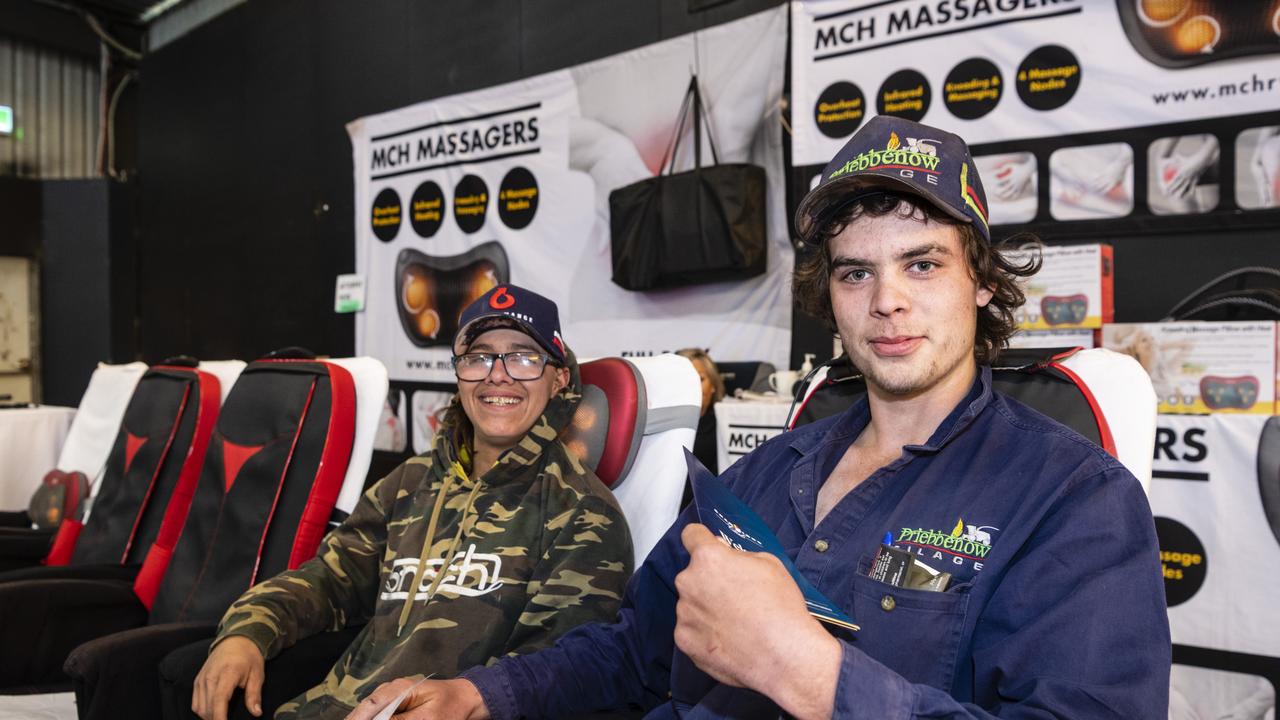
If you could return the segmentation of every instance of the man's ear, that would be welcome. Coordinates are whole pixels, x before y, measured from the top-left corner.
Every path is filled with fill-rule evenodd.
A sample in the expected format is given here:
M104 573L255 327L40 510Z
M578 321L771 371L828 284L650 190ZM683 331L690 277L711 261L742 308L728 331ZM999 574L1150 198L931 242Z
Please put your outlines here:
M568 367L556 367L556 379L554 392L558 393L569 385L571 376Z
M977 307L981 308L986 307L994 296L994 292L991 288L983 286L978 286L976 294L976 301Z

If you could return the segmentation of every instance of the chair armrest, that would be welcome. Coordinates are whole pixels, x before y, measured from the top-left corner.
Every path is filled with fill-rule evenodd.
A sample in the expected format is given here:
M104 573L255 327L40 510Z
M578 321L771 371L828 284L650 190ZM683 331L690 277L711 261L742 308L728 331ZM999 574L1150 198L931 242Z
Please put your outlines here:
M0 511L0 527L30 528L32 524L29 514L24 510L17 510L15 511Z
M322 682L342 653L355 639L364 626L360 625L333 632L327 632L302 639L265 664L262 698L264 717L270 717L278 707ZM160 664L160 685L166 717L189 717L194 680L209 653L211 638L181 648L169 654ZM237 690L231 701L232 708L243 704L243 690Z
M55 531L34 529L27 527L0 527L0 572L21 568L39 566L49 552Z
M114 564L87 564L70 566L37 566L0 572L0 584L14 581L27 580L79 579L84 580L114 580L132 583L136 577L140 568L139 564L124 565Z
M117 580L48 579L44 580L22 580L0 584L0 644L7 651L0 654L0 688L40 688L66 690L71 688L70 678L62 672L62 666L70 651L86 641L125 629L145 624L148 612L134 594L131 583Z
M94 639L74 649L67 658L64 669L74 682L78 715L83 718L158 718L162 716L158 666L163 658L178 648L195 643L207 646L216 632L216 626L208 623L187 622L160 624L126 630ZM186 707L176 708L179 717L190 717L190 698L188 694Z

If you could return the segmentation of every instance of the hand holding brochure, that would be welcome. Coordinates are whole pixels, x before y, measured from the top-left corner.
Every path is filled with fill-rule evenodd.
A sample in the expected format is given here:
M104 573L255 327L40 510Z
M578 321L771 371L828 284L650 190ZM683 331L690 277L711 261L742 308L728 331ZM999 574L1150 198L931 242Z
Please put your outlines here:
M822 594L800 573L786 553L780 542L759 516L731 492L696 459L687 449L685 454L696 507L700 522L716 535L736 549L752 552L767 552L780 560L802 592L809 612L820 621L855 631L861 629L850 618Z
M407 698L412 691L432 676L429 675L417 681L405 689L383 707L371 720L390 720L397 712L401 703Z

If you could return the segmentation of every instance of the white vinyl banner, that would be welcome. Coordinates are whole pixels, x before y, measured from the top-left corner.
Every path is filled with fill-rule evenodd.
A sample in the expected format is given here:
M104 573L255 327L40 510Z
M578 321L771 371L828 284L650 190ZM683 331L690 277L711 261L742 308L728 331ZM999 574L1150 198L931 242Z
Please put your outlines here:
M566 343L581 357L654 354L687 346L707 348L717 360L764 360L785 368L789 356L791 302L788 282L793 260L787 233L779 110L784 64L787 12L781 7L740 20L588 64L482 90L433 100L350 123L355 178L357 272L366 276L366 309L356 317L357 352L383 359L395 381L452 382L449 345L464 305L494 285L509 282L535 290L557 302ZM609 192L659 173L691 73L697 71L720 162L752 162L767 170L768 272L750 280L632 293L612 283ZM676 161L677 172L692 166L691 138L686 137Z
M1206 0L807 0L792 3L793 163L798 166L826 163L865 119L877 113L898 115L957 132L973 145L1275 111L1280 107L1280 68L1275 55L1280 34L1280 6L1273 2Z
M1159 416L1150 500L1156 520L1176 663L1171 686L1170 718L1274 718L1276 682L1280 682L1280 627L1275 611L1280 593L1280 418L1256 415Z

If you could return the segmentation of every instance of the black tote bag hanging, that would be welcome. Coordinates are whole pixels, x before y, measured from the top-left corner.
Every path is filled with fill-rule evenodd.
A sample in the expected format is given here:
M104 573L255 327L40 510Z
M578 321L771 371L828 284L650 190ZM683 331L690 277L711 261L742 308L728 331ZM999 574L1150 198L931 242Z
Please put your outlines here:
M618 189L610 194L613 282L623 288L635 291L746 279L765 272L767 243L765 215L766 181L764 168L746 163L720 164L708 121L704 116L696 75L686 91L675 133L659 175ZM671 171L690 110L692 115L695 168L678 174ZM706 123L714 164L702 166L701 131Z

